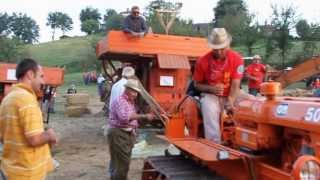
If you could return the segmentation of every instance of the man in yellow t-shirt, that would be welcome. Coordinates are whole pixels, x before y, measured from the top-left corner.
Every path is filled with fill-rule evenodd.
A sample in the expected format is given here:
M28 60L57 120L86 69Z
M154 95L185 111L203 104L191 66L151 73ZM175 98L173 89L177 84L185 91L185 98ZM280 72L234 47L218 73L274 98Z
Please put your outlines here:
M55 145L57 143L57 139L53 129L44 130L42 115L36 95L41 89L43 82L44 75L41 66L39 66L37 62L32 59L24 59L17 65L16 72L16 77L19 83L12 87L10 91L3 100L0 106L0 139L3 144L3 150L1 166L1 176L6 179L11 180L43 180L46 178L46 174L53 169L53 164L49 146Z

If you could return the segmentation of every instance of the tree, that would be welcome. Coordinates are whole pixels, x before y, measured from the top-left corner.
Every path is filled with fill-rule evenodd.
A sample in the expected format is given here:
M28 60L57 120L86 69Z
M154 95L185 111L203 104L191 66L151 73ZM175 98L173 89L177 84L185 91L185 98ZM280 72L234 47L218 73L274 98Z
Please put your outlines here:
M280 53L282 65L283 69L285 65L285 60L287 53L292 46L292 42L290 40L290 32L294 27L296 20L296 13L293 7L292 6L279 8L275 5L272 6L273 12L271 23L272 28L273 26L273 31L271 35L271 38L274 42L276 47L280 49Z
M11 19L9 15L6 13L0 13L0 35L8 34L10 31L10 23Z
M74 27L72 27L73 22L71 18L66 14L61 12L52 12L48 14L47 21L46 25L51 27L53 29L52 36L52 40L54 40L55 30L58 28L62 30L63 35L65 35L65 32L70 30Z
M47 21L46 25L49 26L51 26L49 27L53 30L52 33L52 41L53 41L55 36L55 32L56 28L59 28L59 18L61 14L61 12L51 12L48 14Z
M250 17L244 26L241 27L240 31L245 32L247 33L243 33L239 38L241 43L246 46L249 57L253 55L253 46L260 40L262 36L259 24L257 22L254 24L252 24L251 19Z
M216 7L214 9L214 22L213 22L215 27L223 27L227 29L227 30L233 37L234 42L238 43L240 41L240 37L247 32L245 32L241 31L242 27L246 25L248 20L250 21L250 16L247 9L246 4L242 1L244 0L219 0Z
M94 33L99 31L99 22L95 20L91 19L87 20L83 22L82 21L81 27L81 31L85 32L89 35L93 34Z
M159 21L159 19L155 11L157 9L164 9L175 10L177 6L177 5L182 6L182 4L174 4L174 3L163 0L155 0L150 2L150 3L146 8L147 13L146 14L147 24L152 27L152 31L155 33L164 34L166 33L165 30ZM190 20L185 20L178 18L180 17L174 17L174 22L170 30L170 34L181 35L198 36L200 35L197 31L193 29L193 22ZM176 14L164 13L166 14L162 14L163 22L166 24L170 23L170 19L171 20L173 16L176 16Z
M111 9L107 9L103 19L104 23L103 26L103 30L109 31L110 30L120 30L122 27L122 25L124 18L121 14L118 14L115 10Z
M17 38L24 43L31 43L36 42L39 36L39 27L33 19L25 14L19 13L20 14L13 13L12 17L12 21L10 27L10 29L16 38Z
M19 54L19 47L20 45L19 40L15 39L12 39L4 36L0 36L0 60L8 62L14 62L15 59L17 59L17 57Z
M59 20L60 28L63 34L64 36L66 32L73 29L73 22L72 20L67 14L63 13L62 14Z
M296 30L296 31L298 35L302 40L306 40L308 37L308 35L309 37L311 32L311 28L310 26L306 20L302 19L303 20L299 20L295 26Z
M95 9L91 7L86 7L86 8L81 10L80 15L80 20L82 23L87 20L92 20L99 21L101 19L101 15L98 10L99 9Z

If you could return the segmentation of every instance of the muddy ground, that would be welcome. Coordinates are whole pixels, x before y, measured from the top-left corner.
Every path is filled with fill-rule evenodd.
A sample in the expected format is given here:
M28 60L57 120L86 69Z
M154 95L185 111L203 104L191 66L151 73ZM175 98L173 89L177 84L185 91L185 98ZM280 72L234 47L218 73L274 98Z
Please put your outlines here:
M103 135L102 127L105 123L105 118L102 112L103 103L99 102L98 98L91 95L89 107L91 114L86 114L78 118L65 117L64 110L65 99L62 97L57 97L55 109L57 111L53 114L50 114L50 119L49 126L55 129L60 140L58 145L52 149L54 158L60 163L60 167L49 175L47 179L50 180L71 180L75 179L80 180L104 180L108 179L107 174L107 165L110 159L109 155L107 139ZM139 141L146 138L148 146L134 154L134 158L132 160L129 175L129 180L137 180L141 179L141 175L143 163L144 160L147 156L161 154L167 145L164 141L159 140L154 136L159 132L156 130L140 130Z

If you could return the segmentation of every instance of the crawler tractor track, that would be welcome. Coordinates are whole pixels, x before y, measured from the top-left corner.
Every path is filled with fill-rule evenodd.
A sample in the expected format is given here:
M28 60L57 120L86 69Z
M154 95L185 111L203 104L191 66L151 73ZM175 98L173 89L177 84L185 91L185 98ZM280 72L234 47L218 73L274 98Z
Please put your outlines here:
M145 160L144 168L142 178L144 180L223 180L226 179L216 174L205 167L202 167L198 164L191 160L187 159L182 156L168 156L170 157L162 156L154 156L149 158Z

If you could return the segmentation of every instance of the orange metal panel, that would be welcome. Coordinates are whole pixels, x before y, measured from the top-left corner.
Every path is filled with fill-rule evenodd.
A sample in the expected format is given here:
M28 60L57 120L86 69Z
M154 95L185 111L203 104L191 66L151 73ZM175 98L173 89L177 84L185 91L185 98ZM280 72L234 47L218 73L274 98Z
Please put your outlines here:
M223 147L219 147L212 143L213 144L208 144L208 143L197 139L191 138L182 138L180 139L175 139L171 140L174 145L183 150L202 160L202 161L209 162L219 161L217 158L217 154L219 150L229 150L227 149L223 149ZM239 159L242 157L238 154L236 155L229 151L229 156L228 160L232 160Z
M169 111L173 106L174 105L179 103L180 101L184 96L186 91L187 81L188 76L190 73L188 70L184 69L160 69L156 67L153 67L150 72L149 77L149 81L148 90L150 94L162 107L165 111ZM173 77L173 86L160 86L160 76L169 76Z
M64 80L64 71L62 68L50 67L43 67L44 77L44 81L46 85L57 86L63 84ZM0 64L0 82L5 83L15 83L16 81L17 80L9 79L8 78L8 73L10 69L14 72L16 68L16 64Z
M198 57L203 55L210 50L207 44L207 40L204 38L193 37L181 36L168 35L154 34L148 33L145 37L141 38L135 38L130 36L126 34L121 31L110 31L107 36L107 37L98 42L96 50L97 58L98 56L100 60L103 54L113 53L126 54L139 55L143 54L148 55L148 54L155 55L160 54L183 55L189 57Z
M159 68L164 69L190 69L190 64L187 56L176 55L162 54L158 54L157 56L159 67Z

